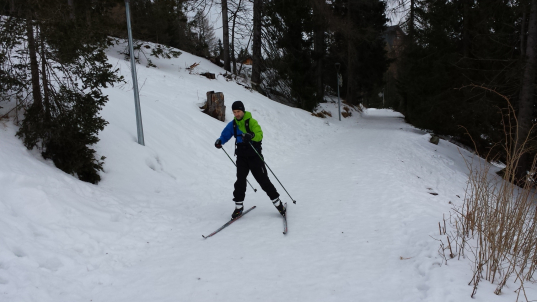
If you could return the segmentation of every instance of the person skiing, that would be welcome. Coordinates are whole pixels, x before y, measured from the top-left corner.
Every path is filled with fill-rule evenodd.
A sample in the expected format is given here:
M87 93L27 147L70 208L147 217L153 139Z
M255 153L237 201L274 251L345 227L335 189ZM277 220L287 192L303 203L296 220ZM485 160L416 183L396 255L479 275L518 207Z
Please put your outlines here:
M235 136L235 149L237 173L237 179L234 185L233 200L235 203L235 209L232 215L232 219L234 219L242 214L244 208L243 205L247 184L247 176L250 171L263 190L267 193L273 204L282 216L285 215L286 210L281 202L279 193L269 179L261 153L262 147L263 132L257 121L253 119L251 113L245 110L244 104L240 101L235 101L232 105L234 120L228 123L215 143L215 147L219 149L228 141Z

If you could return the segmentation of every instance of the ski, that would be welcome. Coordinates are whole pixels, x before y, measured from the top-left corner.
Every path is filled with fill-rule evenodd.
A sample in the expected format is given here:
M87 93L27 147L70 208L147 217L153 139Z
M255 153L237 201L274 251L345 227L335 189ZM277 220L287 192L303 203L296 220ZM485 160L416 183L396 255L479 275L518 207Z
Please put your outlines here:
M284 204L285 211L285 215L282 215L283 219L284 229L283 234L286 234L288 229L287 228L287 203Z
M249 212L255 208L257 207L255 206L252 207L246 211L245 211L239 216L229 221L212 233L206 236L202 235L202 237L206 239L216 234L233 223L234 222L242 217Z

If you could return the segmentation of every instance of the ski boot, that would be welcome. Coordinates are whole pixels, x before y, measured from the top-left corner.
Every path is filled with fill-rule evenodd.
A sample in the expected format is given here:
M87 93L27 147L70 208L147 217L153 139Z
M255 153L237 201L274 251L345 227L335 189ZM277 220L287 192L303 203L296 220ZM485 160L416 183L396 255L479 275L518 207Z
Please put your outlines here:
M236 206L235 210L234 211L232 214L232 219L234 219L242 215L244 207L243 206L243 202L241 201L239 202L235 202Z
M286 212L286 210L281 202L282 201L278 198L275 199L271 201L282 216L285 216Z

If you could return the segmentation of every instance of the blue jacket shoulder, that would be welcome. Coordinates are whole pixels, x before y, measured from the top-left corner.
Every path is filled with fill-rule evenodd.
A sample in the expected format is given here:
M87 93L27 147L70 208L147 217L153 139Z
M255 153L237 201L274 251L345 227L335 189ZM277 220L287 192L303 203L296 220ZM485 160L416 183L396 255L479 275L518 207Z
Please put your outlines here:
M233 120L226 125L221 134L220 139L222 143L223 144L224 144L231 139L234 135L233 124ZM242 132L237 126L237 141L238 143L242 142L242 138L239 136L243 133Z

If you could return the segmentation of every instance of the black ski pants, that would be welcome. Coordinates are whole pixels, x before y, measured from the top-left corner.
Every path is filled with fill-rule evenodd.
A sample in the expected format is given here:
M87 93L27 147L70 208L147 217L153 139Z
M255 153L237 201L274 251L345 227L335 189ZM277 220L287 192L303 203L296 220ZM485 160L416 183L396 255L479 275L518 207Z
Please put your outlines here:
M251 171L254 177L261 187L267 194L271 200L278 198L279 194L274 186L269 179L266 167L264 163L257 154L254 156L237 156L236 166L237 164L237 179L234 185L234 201L244 201L247 184L247 177L250 171Z

